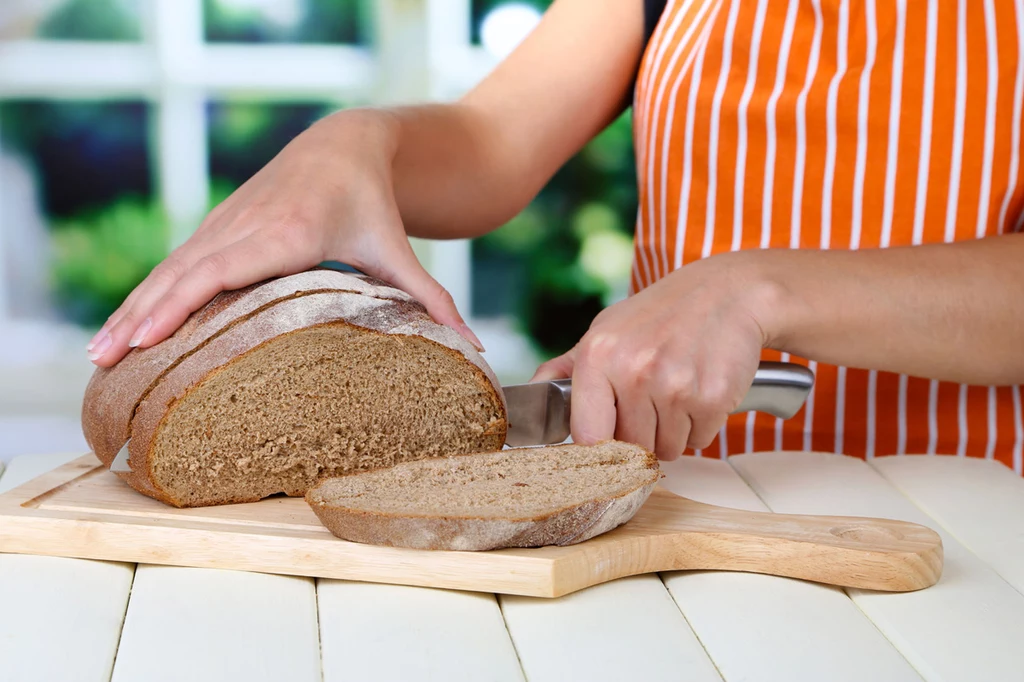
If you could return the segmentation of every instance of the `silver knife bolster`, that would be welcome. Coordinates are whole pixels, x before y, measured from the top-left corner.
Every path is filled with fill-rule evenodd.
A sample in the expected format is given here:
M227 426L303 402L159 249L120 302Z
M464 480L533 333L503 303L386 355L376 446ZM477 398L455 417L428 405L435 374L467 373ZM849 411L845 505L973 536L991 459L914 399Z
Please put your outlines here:
M800 364L764 361L760 363L750 389L733 414L753 411L766 413L782 419L789 419L796 415L804 404L814 383L814 373Z
M793 363L763 361L759 365L747 394L732 414L754 411L766 413L782 419L792 418L803 406L814 383L814 374L806 367ZM551 381L553 391L558 391L561 395L561 400L555 400L552 394L549 404L559 405L564 404L566 424L569 418L571 390L571 378Z

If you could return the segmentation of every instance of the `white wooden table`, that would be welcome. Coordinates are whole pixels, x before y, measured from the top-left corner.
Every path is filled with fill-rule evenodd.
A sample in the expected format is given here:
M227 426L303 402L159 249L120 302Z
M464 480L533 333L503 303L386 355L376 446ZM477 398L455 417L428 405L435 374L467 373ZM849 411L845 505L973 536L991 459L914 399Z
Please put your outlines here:
M927 524L942 533L946 558L944 574L937 586L915 593L887 594L848 591L771 576L715 572L668 573L624 579L553 600L243 573L0 554L0 680L13 682L198 681L484 680L681 680L878 681L921 680L1008 681L1024 679L1024 481L996 462L948 457L881 458L872 462L808 453L766 453L733 457L730 461L687 458L663 465L668 489L701 501L734 507L800 513L882 516ZM16 458L0 478L0 493L77 455Z

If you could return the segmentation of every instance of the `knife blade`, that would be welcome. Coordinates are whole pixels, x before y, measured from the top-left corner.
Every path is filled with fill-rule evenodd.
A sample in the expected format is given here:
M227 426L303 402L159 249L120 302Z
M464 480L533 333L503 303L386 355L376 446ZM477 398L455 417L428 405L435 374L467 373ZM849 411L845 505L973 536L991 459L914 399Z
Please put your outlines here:
M129 455L128 450L129 439L117 454L111 464L109 470L116 473L119 472L130 473L131 469L127 459Z
M564 379L505 386L503 390L508 407L508 430L505 444L514 447L555 444L565 441L570 435L571 380ZM814 383L814 374L806 367L792 363L762 361L759 366L748 393L734 413L759 411L784 419L792 418L803 405Z

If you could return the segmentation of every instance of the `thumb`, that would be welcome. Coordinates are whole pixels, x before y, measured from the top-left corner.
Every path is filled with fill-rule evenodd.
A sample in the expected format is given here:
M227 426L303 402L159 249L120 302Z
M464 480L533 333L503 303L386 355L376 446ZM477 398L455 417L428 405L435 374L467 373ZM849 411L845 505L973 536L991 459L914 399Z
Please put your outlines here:
M424 305L428 313L435 322L452 327L478 350L484 352L482 344L465 322L458 310L450 293L425 270L416 257L407 239L402 239L392 248L386 250L385 256L374 265L367 264L363 269L369 274L386 281L404 291Z
M566 353L557 357L547 361L539 366L530 382L571 378L573 374L575 352L575 348Z

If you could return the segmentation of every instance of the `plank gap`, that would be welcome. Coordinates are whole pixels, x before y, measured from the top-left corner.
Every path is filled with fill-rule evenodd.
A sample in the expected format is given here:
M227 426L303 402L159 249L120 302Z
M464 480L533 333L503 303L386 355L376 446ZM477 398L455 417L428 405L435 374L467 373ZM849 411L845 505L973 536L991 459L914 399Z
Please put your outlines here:
M705 643L698 630L686 615L685 612L677 600L675 595L665 582L664 576L660 572L657 575L669 597L670 598L686 624L692 632L721 680L727 680L711 651Z
M523 663L517 643L506 617L503 603L499 595L495 594L493 596L496 602L502 618L502 622L510 641L525 682L529 682L529 676Z
M114 654L112 659L108 677L108 682L113 678L114 669L117 664L117 659L121 648L121 644L124 631L125 622L135 583L138 565L134 564L132 567L132 579L128 590L128 594L124 602L124 609L121 615L120 624L117 635L117 641L115 645Z

